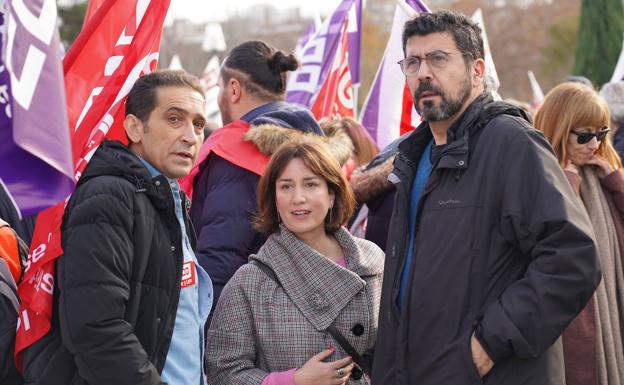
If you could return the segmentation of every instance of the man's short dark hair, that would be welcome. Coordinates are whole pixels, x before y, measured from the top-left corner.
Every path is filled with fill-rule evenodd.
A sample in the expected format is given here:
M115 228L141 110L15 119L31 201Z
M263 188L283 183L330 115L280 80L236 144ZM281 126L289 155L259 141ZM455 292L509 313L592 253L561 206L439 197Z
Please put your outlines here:
M300 66L294 55L285 53L261 41L247 41L233 48L227 56L221 70L221 75L226 84L233 76L241 83L249 93L263 100L282 100L286 90L286 72L295 70Z
M478 58L484 58L484 46L481 34L481 28L474 22L466 16L462 14L449 11L438 11L431 13L421 13L413 19L406 22L404 26L402 41L403 41L403 52L405 52L407 41L411 36L424 36L433 33L450 33L460 52L467 58L472 61Z
M144 75L137 80L130 91L127 98L125 108L125 116L131 114L137 117L144 122L148 120L151 112L155 107L157 102L156 97L156 89L164 87L188 87L198 92L203 96L204 92L197 77L182 70L157 70L157 71Z

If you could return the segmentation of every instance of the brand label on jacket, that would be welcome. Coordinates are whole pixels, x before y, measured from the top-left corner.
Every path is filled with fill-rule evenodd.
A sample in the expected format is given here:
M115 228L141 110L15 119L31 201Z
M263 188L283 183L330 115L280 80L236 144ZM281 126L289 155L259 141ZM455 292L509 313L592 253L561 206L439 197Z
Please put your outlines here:
M188 261L184 262L183 266L181 283L181 287L184 288L195 285L197 280L196 275L196 269L194 261Z

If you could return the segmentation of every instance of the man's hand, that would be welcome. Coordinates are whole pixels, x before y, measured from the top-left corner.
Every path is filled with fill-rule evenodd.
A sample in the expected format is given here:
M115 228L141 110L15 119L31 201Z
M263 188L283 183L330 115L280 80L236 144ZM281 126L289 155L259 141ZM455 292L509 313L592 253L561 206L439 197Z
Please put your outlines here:
M471 337L471 349L473 362L476 367L480 377L482 378L491 370L494 365L494 363L473 334Z

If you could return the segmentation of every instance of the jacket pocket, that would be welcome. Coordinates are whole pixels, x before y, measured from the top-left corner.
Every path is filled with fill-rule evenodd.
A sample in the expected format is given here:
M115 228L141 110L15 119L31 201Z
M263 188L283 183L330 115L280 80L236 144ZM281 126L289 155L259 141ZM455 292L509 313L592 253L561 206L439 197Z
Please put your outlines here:
M467 375L468 383L472 385L479 385L484 384L479 374L476 366L473 361L471 345L471 339L472 333L470 333L466 339L464 336L464 341L462 341L462 350L461 354L463 358L464 363Z

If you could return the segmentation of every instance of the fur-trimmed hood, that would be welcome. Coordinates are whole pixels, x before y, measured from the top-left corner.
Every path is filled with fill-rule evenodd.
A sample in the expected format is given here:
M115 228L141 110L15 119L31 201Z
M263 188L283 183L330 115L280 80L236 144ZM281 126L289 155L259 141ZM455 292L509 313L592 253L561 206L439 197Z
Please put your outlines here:
M328 146L329 150L336 158L342 167L353 153L354 149L353 143L347 133L342 130L337 130L330 136L321 136L310 133L305 133L296 129L285 128L269 124L251 126L244 137L245 140L252 141L258 148L263 153L270 156L284 143L289 140L295 138L313 137L323 142Z

